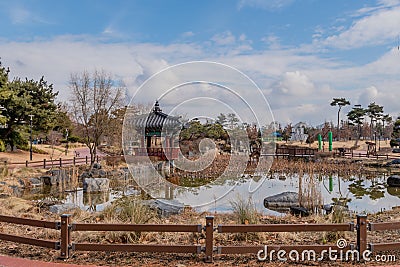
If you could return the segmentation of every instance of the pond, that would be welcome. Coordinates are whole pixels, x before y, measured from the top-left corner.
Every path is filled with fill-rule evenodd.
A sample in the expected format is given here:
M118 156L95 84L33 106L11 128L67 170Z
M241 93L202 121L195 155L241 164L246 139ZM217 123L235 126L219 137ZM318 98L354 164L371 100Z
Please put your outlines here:
M158 199L175 200L189 206L194 206L197 211L222 212L231 212L231 201L235 201L240 197L244 199L251 198L258 211L264 214L277 215L282 213L265 208L263 201L265 197L288 191L299 192L299 179L298 175L275 174L267 176L261 176L256 178L244 177L237 179L225 179L221 182L198 187L172 187L160 189ZM374 213L391 209L396 206L400 206L400 188L388 187L386 183L387 174L382 173L372 175L341 177L334 175L320 175L314 178L316 188L323 204L331 203L336 199L343 198L348 200L347 204L350 211L357 213ZM41 199L50 198L57 199L64 203L72 203L85 210L101 210L115 199L125 195L135 195L140 193L133 185L133 179L122 185L115 186L107 193L86 193L81 190L70 192L60 191L60 187L47 187L37 188L30 191L26 190L21 193L21 197L33 199ZM302 188L311 186L303 181ZM254 184L255 179L257 187L249 190Z
M281 213L264 207L264 198L284 192L299 192L299 179L298 175L288 175L276 174L268 177L260 177L259 186L253 193L249 193L252 181L249 179L244 178L237 180L226 180L223 184L208 186L203 186L190 191L175 189L173 198L181 202L198 206L198 210L216 212L228 212L232 210L231 203L239 198L245 199L250 197L259 212L264 214L277 215ZM387 175L382 174L372 176L353 176L346 178L336 176L338 175L328 176L322 175L315 179L315 187L321 199L322 204L328 204L334 202L338 199L347 199L347 203L349 210L357 213L374 213L385 210L391 209L396 206L400 206L400 188L388 187L386 183ZM303 188L309 186L303 182ZM207 204L199 205L198 204L207 202ZM219 199L215 196L223 196Z

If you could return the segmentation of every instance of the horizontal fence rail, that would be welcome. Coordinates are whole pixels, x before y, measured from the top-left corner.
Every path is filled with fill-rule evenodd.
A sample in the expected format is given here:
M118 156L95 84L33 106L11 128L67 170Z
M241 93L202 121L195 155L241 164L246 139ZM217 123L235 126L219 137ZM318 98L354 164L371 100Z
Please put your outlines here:
M400 230L400 222L381 222L377 223L369 223L367 226L369 231L385 231L396 230ZM373 252L385 251L394 250L400 250L400 242L391 242L389 243L370 243L367 245L369 250Z
M60 242L50 241L46 240L36 239L11 235L0 233L0 240L4 240L19 243L32 245L36 246L49 248L56 249L56 250L60 249Z
M4 222L16 224L32 226L44 228L54 229L59 230L60 228L60 222L52 222L40 220L31 219L14 217L8 216L0 215L0 222Z
M61 229L61 222L53 222L31 219L0 215L0 222L8 223L12 224L32 226L41 228L45 228L57 230ZM51 248L56 250L60 250L60 241L54 241L44 240L33 238L24 237L13 235L2 233L0 233L0 240L4 240L19 243L32 245L42 247Z
M353 253L358 252L360 256L367 250L372 252L400 250L400 242L382 243L367 243L367 232L380 231L400 230L400 222L390 222L368 223L366 215L357 215L357 223L325 224L268 224L246 225L239 224L214 226L214 216L206 216L206 225L196 224L184 224L180 225L166 224L129 224L75 223L71 222L71 215L63 214L58 222L54 222L0 215L0 222L19 225L24 225L52 229L60 231L59 240L44 240L0 233L0 240L8 241L59 250L61 257L65 259L70 257L73 251L137 252L172 253L205 254L204 262L212 262L215 254L259 254L261 250L265 253L276 251L296 251L300 254L309 252L318 253L332 249ZM356 240L349 242L342 248L335 244L319 244L295 245L291 244L251 245L246 244L214 246L215 240L214 233L222 234L231 233L266 232L325 232L352 231L356 230L357 234ZM201 233L205 238L204 245L196 244L110 244L88 243L77 243L73 242L71 233L75 231L99 231L103 233L109 231L148 232L184 232Z

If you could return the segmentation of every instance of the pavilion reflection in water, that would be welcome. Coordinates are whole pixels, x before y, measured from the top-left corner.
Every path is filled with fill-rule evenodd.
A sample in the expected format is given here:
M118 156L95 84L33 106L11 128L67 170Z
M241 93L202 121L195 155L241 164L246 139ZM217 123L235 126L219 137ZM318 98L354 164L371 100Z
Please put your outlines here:
M126 159L134 177L139 186L145 189L146 193L149 193L152 197L172 199L173 195L174 185L166 181L164 178L174 171L174 160L178 159L180 150L178 136L182 127L182 123L179 117L169 115L163 112L157 100L154 106L150 113L138 115L133 112L130 113L128 108L124 124L125 131L124 134L124 147Z

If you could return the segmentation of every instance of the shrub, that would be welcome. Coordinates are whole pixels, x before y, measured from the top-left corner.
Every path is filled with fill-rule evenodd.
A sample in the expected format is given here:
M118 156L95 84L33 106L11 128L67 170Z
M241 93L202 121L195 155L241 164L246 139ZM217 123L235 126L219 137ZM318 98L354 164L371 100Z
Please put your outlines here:
M81 139L77 136L70 136L69 138L68 136L68 141L72 143L80 142Z

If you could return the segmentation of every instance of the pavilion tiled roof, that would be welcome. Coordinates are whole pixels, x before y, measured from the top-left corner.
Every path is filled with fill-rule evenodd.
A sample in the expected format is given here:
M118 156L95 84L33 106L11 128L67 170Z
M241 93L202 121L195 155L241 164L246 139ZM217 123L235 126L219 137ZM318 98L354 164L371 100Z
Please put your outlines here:
M132 121L134 127L140 129L146 128L146 132L155 131L160 131L163 129L177 129L181 127L182 123L180 120L180 117L171 116L162 112L160 108L157 100L152 111L148 114L144 114L134 117Z

